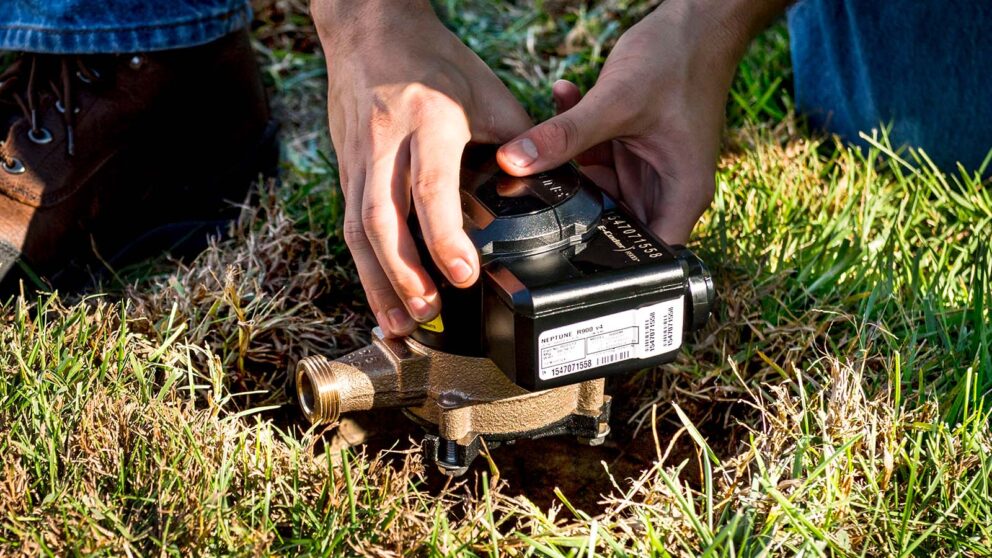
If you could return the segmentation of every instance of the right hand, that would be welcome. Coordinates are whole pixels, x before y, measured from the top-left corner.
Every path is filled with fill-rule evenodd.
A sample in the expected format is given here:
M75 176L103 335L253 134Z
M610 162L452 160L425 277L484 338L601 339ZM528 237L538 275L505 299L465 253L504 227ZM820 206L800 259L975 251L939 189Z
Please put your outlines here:
M407 336L418 324L434 318L440 310L438 292L421 263L406 221L413 202L426 244L436 265L453 286L468 287L479 278L478 254L462 228L459 173L462 152L467 142L502 143L533 126L528 115L495 74L439 21L426 0L396 1L313 0L310 7L325 53L329 78L328 117L345 199L344 238L352 254L371 307L381 328L389 336Z

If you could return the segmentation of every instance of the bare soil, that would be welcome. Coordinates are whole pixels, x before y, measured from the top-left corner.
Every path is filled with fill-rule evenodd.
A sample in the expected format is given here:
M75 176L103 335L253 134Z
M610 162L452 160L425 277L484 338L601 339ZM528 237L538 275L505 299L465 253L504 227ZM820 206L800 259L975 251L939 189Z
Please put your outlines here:
M614 397L611 433L602 446L589 446L572 437L558 436L535 439L523 439L491 449L490 453L501 480L507 482L502 491L505 495L525 497L544 510L559 503L553 489L558 488L572 505L593 516L603 512L606 506L604 496L616 491L615 483L623 489L658 461L659 451L650 428L646 426L638 431L628 419L637 410L630 394L620 394ZM372 411L353 413L345 417L337 428L329 430L325 437L327 445L322 449L336 455L342 447L352 446L372 456L378 455L387 461L400 462L405 452L417 449L424 432L398 409L381 409ZM697 448L688 435L681 435L668 447L678 430L673 424L659 421L658 439L661 453L667 452L665 464L676 464L688 460L681 477L695 487L702 481ZM733 448L733 431L713 425L704 433L710 441L721 441L714 451L721 455ZM435 495L450 486L449 479L432 467L427 467L427 483L420 488ZM481 455L462 479L476 485L481 473L488 470L486 459ZM299 418L301 428L306 424Z

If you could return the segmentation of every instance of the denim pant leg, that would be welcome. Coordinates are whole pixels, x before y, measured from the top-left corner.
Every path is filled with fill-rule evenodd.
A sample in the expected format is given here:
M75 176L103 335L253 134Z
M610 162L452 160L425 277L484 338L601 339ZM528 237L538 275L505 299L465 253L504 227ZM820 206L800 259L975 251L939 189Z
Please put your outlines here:
M923 149L942 169L953 170L959 161L969 170L976 170L992 147L992 104L989 100L992 82L992 2L965 0L802 0L790 10L788 19L792 48L797 109L808 115L811 124L835 133L856 144L863 144L858 133L890 124L893 146L908 145Z
M143 52L188 47L206 43L246 26L250 22L251 14L247 0L3 0L3 8L0 12L0 50L26 51L59 54L81 54Z

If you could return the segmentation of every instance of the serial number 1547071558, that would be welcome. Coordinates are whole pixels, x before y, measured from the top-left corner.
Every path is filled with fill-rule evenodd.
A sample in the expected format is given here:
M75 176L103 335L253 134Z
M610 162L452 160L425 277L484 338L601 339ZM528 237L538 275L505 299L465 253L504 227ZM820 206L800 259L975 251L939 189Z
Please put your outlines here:
M592 367L592 359L586 359L556 366L555 366L547 370L552 377L556 377L584 370Z

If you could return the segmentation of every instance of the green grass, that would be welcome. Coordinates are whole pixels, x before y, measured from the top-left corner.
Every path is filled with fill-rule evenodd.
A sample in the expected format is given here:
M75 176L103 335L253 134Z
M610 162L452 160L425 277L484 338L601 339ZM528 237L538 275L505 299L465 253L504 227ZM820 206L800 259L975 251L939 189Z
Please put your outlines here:
M497 449L461 482L444 485L422 463L407 429L396 435L380 416L359 417L374 444L353 446L354 432L306 430L286 389L294 361L313 352L340 354L363 343L369 325L353 269L340 239L341 200L323 118L323 67L301 0L259 5L257 33L263 65L286 129L286 185L263 189L261 208L245 216L232 237L187 265L164 262L165 273L140 279L122 293L69 300L42 294L8 302L0 315L0 553L5 554L564 556L992 556L992 438L990 434L992 261L989 254L992 194L975 173L941 174L920 154L891 150L883 132L867 135L874 147L863 153L807 131L792 113L787 35L779 25L760 38L743 61L728 106L728 125L715 200L692 244L714 270L721 300L717 318L693 340L677 363L615 381L614 437L601 454L580 445L536 446L567 449L559 470L540 479L538 461L524 461L525 476L512 475L511 448ZM550 83L563 76L589 87L612 41L648 7L642 2L590 2L580 9L479 1L438 3L449 25L486 59L538 119L550 114Z

